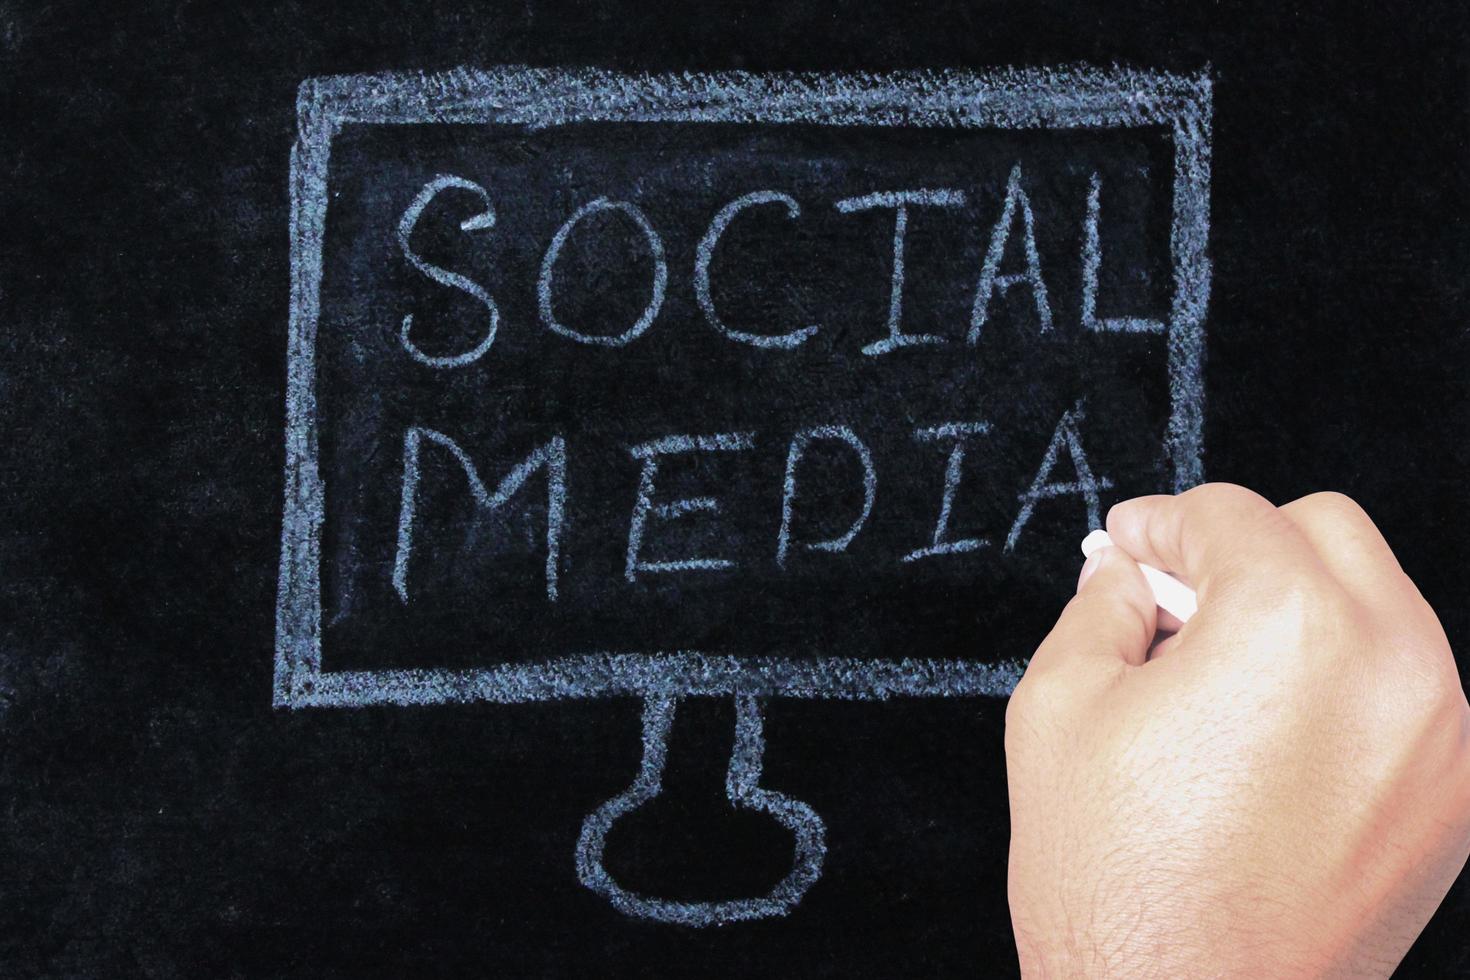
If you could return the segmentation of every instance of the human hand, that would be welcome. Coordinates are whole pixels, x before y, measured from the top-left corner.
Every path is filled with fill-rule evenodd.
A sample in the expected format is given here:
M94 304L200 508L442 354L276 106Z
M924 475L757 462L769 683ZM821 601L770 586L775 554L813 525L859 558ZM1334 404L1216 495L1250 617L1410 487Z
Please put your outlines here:
M1215 482L1179 494L1135 498L1112 507L1105 523L1114 543L1089 560L1093 567L1032 659L1007 708L1005 736L1012 830L1008 875L1010 907L1023 974L1038 977L1388 977L1423 928L1470 856L1470 711L1443 628L1367 515L1343 494L1315 493L1279 508L1243 487ZM1137 561L1169 571L1198 591L1199 609L1174 635L1151 647L1161 618Z

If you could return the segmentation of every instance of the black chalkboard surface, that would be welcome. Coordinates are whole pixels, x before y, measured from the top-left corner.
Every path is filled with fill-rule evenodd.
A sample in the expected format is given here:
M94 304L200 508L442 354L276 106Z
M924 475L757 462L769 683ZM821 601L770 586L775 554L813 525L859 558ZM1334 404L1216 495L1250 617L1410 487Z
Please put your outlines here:
M1467 13L1448 2L1369 12L1326 5L781 5L435 4L42 7L4 12L4 409L8 414L0 715L7 889L0 905L0 972L7 976L973 976L1017 973L1005 896L1004 699L1073 588L1080 540L1116 500L1228 479L1281 503L1322 488L1351 493L1377 521L1460 651L1470 640L1463 600L1467 221ZM1470 975L1470 887L1463 878L1398 971L1401 976Z

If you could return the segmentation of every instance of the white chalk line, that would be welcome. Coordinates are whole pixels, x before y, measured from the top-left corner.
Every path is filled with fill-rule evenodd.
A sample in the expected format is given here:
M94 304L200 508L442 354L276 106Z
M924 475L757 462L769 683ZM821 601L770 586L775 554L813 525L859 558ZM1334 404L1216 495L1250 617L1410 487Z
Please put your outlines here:
M765 896L700 902L665 899L633 892L619 885L602 864L607 834L618 820L660 794L669 734L678 699L665 695L647 698L643 718L643 753L639 771L628 791L607 801L585 819L574 854L579 880L626 915L697 927L720 925L787 914L820 876L825 855L825 825L817 813L805 803L775 791L759 788L764 752L762 705L756 697L743 693L735 697L736 715L735 739L726 780L726 794L733 806L767 813L794 835L792 870Z

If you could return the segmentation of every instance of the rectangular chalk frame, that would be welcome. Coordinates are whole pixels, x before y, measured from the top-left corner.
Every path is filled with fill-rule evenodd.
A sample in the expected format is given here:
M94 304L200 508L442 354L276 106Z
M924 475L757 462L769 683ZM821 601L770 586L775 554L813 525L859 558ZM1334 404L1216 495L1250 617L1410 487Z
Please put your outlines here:
M326 491L318 467L316 335L319 323L330 151L343 125L510 124L537 129L586 122L861 126L1077 130L1161 126L1172 138L1174 168L1169 243L1174 288L1166 327L1168 377L1172 400L1165 441L1176 493L1202 482L1204 322L1211 276L1207 252L1210 164L1211 84L1207 74L1183 75L1144 70L1069 66L1061 68L859 74L756 74L743 72L660 75L513 67L425 74L348 75L306 79L297 94L298 137L290 159L291 235L284 515L277 604L273 697L276 707L343 707L481 702L503 703L620 696L746 695L803 698L881 699L893 696L1006 696L1025 665L933 659L790 658L717 655L699 652L593 653L467 669L322 670L321 532Z

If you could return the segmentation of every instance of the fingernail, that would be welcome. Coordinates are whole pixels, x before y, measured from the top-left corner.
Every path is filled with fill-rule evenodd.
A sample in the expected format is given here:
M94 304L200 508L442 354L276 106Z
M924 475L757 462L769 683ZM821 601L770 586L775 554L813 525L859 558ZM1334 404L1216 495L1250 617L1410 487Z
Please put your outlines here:
M1076 589L1079 592L1089 577L1095 572L1101 561L1103 553L1109 550L1111 546L1107 546L1096 551L1084 562L1079 574Z

